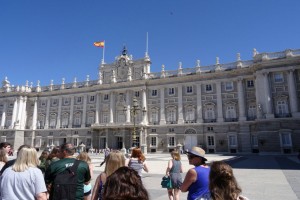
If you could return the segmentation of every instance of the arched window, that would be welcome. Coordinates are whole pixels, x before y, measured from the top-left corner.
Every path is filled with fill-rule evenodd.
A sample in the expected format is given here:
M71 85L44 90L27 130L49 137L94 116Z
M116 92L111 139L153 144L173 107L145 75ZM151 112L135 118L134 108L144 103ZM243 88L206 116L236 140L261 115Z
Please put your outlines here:
M50 123L49 124L50 128L55 128L56 124L56 119L57 119L56 115L57 117L56 113L51 113L50 116Z
M174 106L170 107L168 107L167 110L167 122L171 123L175 123L177 121L176 116L176 107Z
M192 106L187 106L186 109L186 115L185 113L186 117L186 121L188 122L191 122L195 120L195 108Z
M80 126L81 124L81 112L76 112L74 115L74 121L73 122L75 126Z
M89 112L87 118L87 124L91 125L92 124L95 122L95 112Z
M152 108L151 111L151 117L150 121L154 124L157 124L159 119L158 118L159 114L158 116L158 109L156 108Z
M61 124L63 128L67 128L69 123L69 114L67 113L63 113L62 118L62 124Z

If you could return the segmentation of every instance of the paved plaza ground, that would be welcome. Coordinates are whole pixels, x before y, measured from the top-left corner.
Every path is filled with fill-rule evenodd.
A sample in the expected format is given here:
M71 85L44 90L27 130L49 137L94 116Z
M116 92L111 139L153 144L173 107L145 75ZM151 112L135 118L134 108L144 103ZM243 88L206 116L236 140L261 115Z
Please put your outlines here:
M207 154L208 163L217 160L226 160L233 167L235 176L243 191L243 195L247 197L251 200L280 200L285 199L292 200L296 200L300 199L300 162L296 155L235 155ZM150 172L148 173L144 173L143 182L150 195L152 200L167 200L168 198L166 189L161 188L160 183L162 177L164 176L168 161L170 158L170 154L147 154L146 157ZM91 155L95 167L93 183L100 172L104 170L104 165L101 167L99 166L103 159L103 154L99 155ZM182 161L184 168L184 172L185 172L194 166L188 165L187 155L182 155ZM180 195L181 199L186 199L188 193L181 193ZM183 172L183 177L186 175Z

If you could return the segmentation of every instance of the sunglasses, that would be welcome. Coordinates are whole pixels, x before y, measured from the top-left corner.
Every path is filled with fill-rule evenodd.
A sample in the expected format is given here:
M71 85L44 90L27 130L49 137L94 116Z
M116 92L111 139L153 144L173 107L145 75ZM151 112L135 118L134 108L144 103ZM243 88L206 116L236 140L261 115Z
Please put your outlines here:
M192 154L187 154L188 158L188 159L192 159L196 157L198 157Z

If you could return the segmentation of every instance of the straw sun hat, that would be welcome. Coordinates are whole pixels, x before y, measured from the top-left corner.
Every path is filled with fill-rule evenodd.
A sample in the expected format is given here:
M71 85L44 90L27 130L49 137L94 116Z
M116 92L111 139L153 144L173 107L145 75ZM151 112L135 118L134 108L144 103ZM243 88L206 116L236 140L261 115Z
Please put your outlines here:
M192 154L196 156L200 157L204 160L202 161L206 161L208 160L204 157L205 155L205 150L202 149L202 148L194 146L191 150L188 150L184 153L188 154Z

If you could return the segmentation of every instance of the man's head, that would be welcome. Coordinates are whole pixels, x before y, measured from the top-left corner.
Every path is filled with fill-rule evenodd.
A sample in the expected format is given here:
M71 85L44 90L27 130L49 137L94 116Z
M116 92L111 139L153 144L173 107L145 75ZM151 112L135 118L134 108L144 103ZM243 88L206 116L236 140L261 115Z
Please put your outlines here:
M65 143L60 146L61 158L70 157L68 156L73 156L75 152L75 148L74 148L73 144L69 143Z

